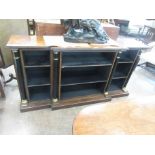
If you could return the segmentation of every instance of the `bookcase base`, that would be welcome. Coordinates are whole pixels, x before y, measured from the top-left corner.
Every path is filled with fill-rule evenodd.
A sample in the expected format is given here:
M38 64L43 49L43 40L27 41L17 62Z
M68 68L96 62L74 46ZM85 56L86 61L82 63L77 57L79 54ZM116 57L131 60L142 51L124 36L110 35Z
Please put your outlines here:
M95 103L102 102L106 102L111 100L111 97L105 97L105 95L89 95L91 96L78 97L70 99L59 100L57 103L53 103L52 108L52 110L58 110L56 109L66 108L78 106L83 105Z
M21 103L20 107L20 111L23 112L31 111L36 110L45 109L46 108L50 108L51 106L51 100L45 100L41 101L33 101L26 104Z
M130 94L126 91L120 90L116 90L114 91L109 91L107 97L115 98L119 97L128 96Z

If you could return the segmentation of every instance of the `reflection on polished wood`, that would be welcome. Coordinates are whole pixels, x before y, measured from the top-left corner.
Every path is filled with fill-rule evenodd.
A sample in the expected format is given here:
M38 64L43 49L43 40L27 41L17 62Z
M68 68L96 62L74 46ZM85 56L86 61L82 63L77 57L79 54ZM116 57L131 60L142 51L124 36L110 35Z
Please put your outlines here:
M155 134L155 105L152 105L155 99L155 97L152 98L147 98L146 100L144 99L140 104L136 104L138 103L138 101L126 102L128 101L123 102L119 102L104 104L102 104L90 106L82 110L77 116L74 121L73 128L73 134L78 135L93 135L100 134L104 135L119 134L139 135L150 134ZM142 103L147 100L148 104Z
M34 48L40 47L44 48L49 47L53 47L70 48L91 48L100 49L104 48L109 49L116 49L117 47L118 51L120 48L122 51L123 47L124 49L129 48L136 48L147 49L148 47L140 42L132 39L124 40L123 38L123 41L119 39L118 42L115 41L111 39L105 44L96 44L78 43L73 43L65 42L63 36L32 36L16 35L12 35L9 40L7 44L7 46L13 48L20 47L25 48L23 47Z
M7 46L10 47L10 46L13 47L46 47L46 46L43 36L30 36L26 35L28 36L16 35L12 35L9 40Z
M12 35L9 40L7 46L10 47L53 47L70 48L68 47L75 48L111 48L116 48L120 49L121 48L117 42L112 40L111 38L108 43L104 44L96 44L78 43L79 44L75 43L65 42L63 36L30 36L16 35Z

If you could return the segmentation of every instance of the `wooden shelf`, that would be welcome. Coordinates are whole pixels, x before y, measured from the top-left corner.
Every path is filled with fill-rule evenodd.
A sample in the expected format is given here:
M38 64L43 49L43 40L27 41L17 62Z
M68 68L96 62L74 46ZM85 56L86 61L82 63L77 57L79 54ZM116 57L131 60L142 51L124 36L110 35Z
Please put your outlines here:
M36 65L32 66L23 66L26 68L47 68L45 67L49 68L51 66L49 65Z

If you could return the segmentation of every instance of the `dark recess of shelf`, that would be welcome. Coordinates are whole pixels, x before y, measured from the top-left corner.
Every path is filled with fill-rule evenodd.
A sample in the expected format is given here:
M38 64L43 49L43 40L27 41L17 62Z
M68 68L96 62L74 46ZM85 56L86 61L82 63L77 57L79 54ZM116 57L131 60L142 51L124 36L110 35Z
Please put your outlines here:
M113 77L111 78L122 78L125 77L123 78L127 77L128 74L133 64L131 63L126 63L124 64L117 64L116 68L113 74Z
M50 68L28 68L26 71L27 75L27 79L28 87L36 86L37 84L37 86L40 85L50 85Z
M135 50L128 50L126 51L125 51L119 54L120 60L119 58L118 63L133 63L137 55L137 52L139 51Z
M30 100L39 100L50 99L50 86L44 86L40 87L33 87L29 88L30 98Z
M100 87L104 85L102 84L99 85L95 84L88 84L90 85L86 84L88 85L80 85L72 86L62 87L61 90L62 91L61 94L61 99L66 99L76 97L91 95L96 94L100 94L104 93L102 91L103 88Z
M110 70L110 67L108 66L104 66L106 67L94 67L88 68L90 67L86 68L76 68L72 69L74 68L64 69L62 72L62 86L69 85L83 84L88 83L92 83L105 82L107 81Z
M50 65L50 51L48 50L39 51L35 50L30 51L29 49L29 51L25 50L23 50L23 53L25 66L37 66L46 65Z
M115 84L111 84L109 88L109 91L120 90L122 89L117 85Z
M111 82L111 83L109 87L108 91L121 90L125 81L125 79L113 79Z
M112 59L113 61L112 53L104 53L99 52L95 53L95 52L90 54L90 52L83 52L85 53L77 52L79 53L74 52L76 53L71 53L67 54L65 53L63 54L62 63L62 68L69 67L86 66L97 66L112 65ZM103 55L105 54L105 56Z
M113 78L125 78L126 76L123 72L119 71L115 71L113 75Z

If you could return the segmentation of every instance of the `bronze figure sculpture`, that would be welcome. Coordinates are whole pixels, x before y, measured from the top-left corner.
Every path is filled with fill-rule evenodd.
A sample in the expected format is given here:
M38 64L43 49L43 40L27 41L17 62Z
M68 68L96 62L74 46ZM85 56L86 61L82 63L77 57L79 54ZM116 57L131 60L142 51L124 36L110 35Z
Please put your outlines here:
M64 40L68 42L83 43L93 43L102 44L106 43L109 39L108 35L107 35L102 26L99 20L91 19L70 19L66 20L63 20L63 22L67 30L66 34L64 34Z

